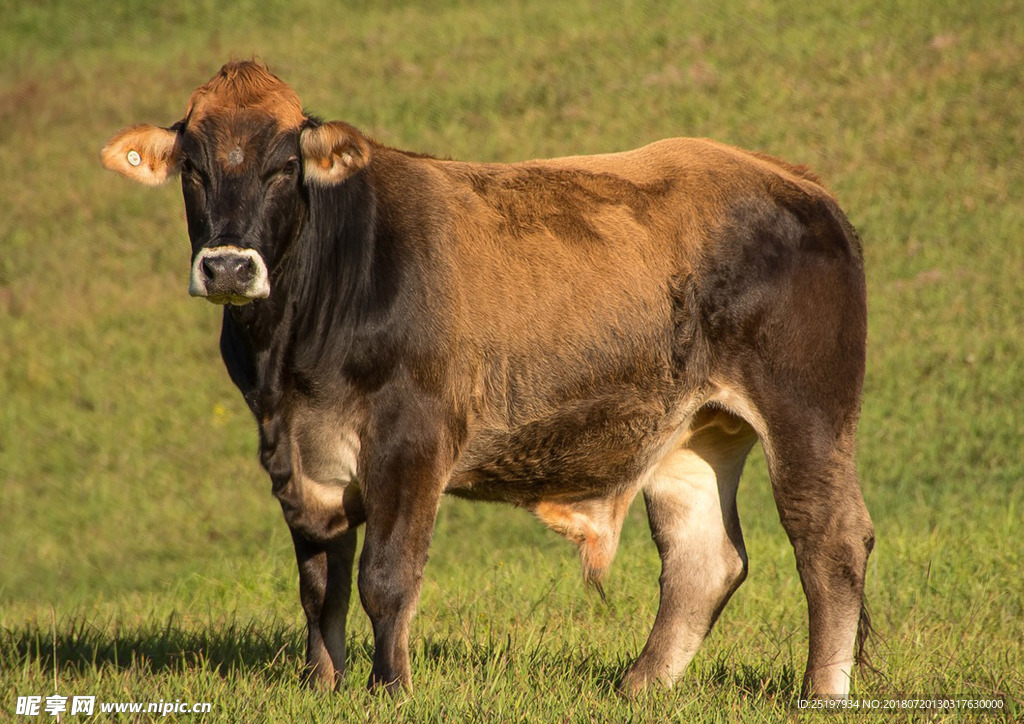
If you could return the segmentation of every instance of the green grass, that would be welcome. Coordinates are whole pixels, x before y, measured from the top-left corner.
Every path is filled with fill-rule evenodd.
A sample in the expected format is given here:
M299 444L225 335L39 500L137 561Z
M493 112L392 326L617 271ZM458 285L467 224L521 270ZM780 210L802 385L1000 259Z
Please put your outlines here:
M631 511L603 604L582 587L573 549L519 510L449 501L442 508L412 640L415 692L394 701L364 694L372 653L368 622L353 602L347 688L334 696L301 690L302 624L290 538L255 457L255 426L218 360L216 310L186 297L188 250L179 190L138 188L101 170L97 152L108 136L130 123L177 121L190 91L232 57L261 56L320 115L348 120L391 145L453 157L496 160L620 150L672 135L708 136L810 165L827 180L863 236L869 272L870 346L859 456L864 492L878 532L867 588L880 639L874 650L876 667L854 683L860 698L1002 699L1004 718L1024 717L1024 641L1022 397L1024 386L1024 32L1016 2L641 2L602 12L581 0L513 3L289 2L0 2L0 634L0 720L13 717L18 695L91 694L109 701L210 700L210 720L279 721L334 717L349 720L677 721L782 718L794 713L806 647L805 609L791 551L777 519L762 460L753 456L739 494L752 571L679 686L626 703L613 693L614 683L644 643L656 608L658 565L641 504Z

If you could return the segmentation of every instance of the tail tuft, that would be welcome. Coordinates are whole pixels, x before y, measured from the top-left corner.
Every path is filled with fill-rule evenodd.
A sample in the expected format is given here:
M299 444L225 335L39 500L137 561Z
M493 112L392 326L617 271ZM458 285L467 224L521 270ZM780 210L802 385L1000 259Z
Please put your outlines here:
M858 624L855 652L855 660L859 668L869 670L874 673L879 673L877 668L872 664L872 660L868 649L869 645L873 648L878 638L878 634L871 622L871 618L868 610L866 600L862 599Z
M587 578L586 582L589 586L593 587L599 595L602 601L606 604L608 603L608 599L604 589L601 581L597 579L591 579Z

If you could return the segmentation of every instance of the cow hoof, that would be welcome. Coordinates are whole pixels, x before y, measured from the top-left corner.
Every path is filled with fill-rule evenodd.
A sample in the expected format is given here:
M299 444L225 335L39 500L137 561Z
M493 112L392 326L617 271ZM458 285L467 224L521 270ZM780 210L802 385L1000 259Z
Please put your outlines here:
M617 688L617 693L621 696L627 699L633 699L641 692L657 682L652 680L644 673L638 670L634 664L623 677Z
M305 667L302 676L302 683L308 688L319 691L331 691L339 688L345 672L336 671L331 667L320 666Z
M385 682L371 674L367 686L370 693L375 694L387 693L391 698L395 698L411 690L411 682L403 682L400 678Z

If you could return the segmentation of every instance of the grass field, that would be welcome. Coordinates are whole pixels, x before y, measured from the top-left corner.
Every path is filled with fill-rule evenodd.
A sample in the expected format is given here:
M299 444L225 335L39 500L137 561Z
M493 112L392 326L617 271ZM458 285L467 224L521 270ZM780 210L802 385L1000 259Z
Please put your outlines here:
M604 603L583 589L573 548L520 510L447 501L442 508L412 639L415 692L392 701L364 693L372 652L368 621L353 602L347 689L331 696L300 689L303 628L291 542L256 456L255 425L223 369L217 349L219 312L187 297L188 247L179 188L143 189L101 170L97 151L114 131L135 122L173 123L191 91L230 58L261 57L321 116L349 121L391 145L458 158L501 160L619 150L671 135L708 136L808 164L824 177L862 233L869 275L870 344L859 457L864 493L878 532L867 588L876 627L875 667L855 680L856 698L1001 700L997 713L961 710L955 718L1024 718L1024 455L1024 25L1019 2L820 0L627 2L611 13L582 0L432 4L298 0L247 3L50 0L0 0L0 580L0 720L13 719L18 695L95 695L100 701L199 701L213 704L206 720L593 721L753 721L794 716L806 649L805 609L791 549L780 526L760 454L752 455L739 495L752 571L678 687L629 702L616 697L613 685L645 641L656 608L659 565L641 503L631 510ZM889 712L877 719L932 717L927 713Z

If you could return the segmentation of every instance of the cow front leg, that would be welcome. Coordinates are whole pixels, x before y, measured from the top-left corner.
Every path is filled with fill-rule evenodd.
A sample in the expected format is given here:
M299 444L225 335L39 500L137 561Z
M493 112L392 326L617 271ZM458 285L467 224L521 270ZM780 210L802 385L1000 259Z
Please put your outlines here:
M648 642L621 684L622 693L631 695L654 682L670 688L691 660L731 596L746 577L747 561L735 501L738 482L746 457L756 439L752 430L743 424L728 432L714 428L698 434L686 448L670 453L656 471L644 492L652 534L662 561L659 608Z
M408 648L409 628L417 604L437 510L437 500L423 500L423 504L401 509L390 515L382 511L378 517L368 516L363 552L360 559L359 588L361 602L372 624L375 650L368 686L371 690L381 686L390 692L400 687L411 688L411 672Z
M411 673L408 648L409 627L416 608L438 508L449 464L440 461L434 453L435 446L421 441L403 445L403 450L378 468L382 475L366 481L364 492L366 523L364 545L359 564L359 591L362 604L372 624L375 650L368 686L371 690L382 686L391 693L400 687L411 688Z
M344 676L346 652L346 625L352 586L352 572L357 539L357 530L349 530L327 545L310 542L293 528L292 535L298 564L300 584L300 598L307 621L307 635L304 680L312 686L319 688L336 688Z

